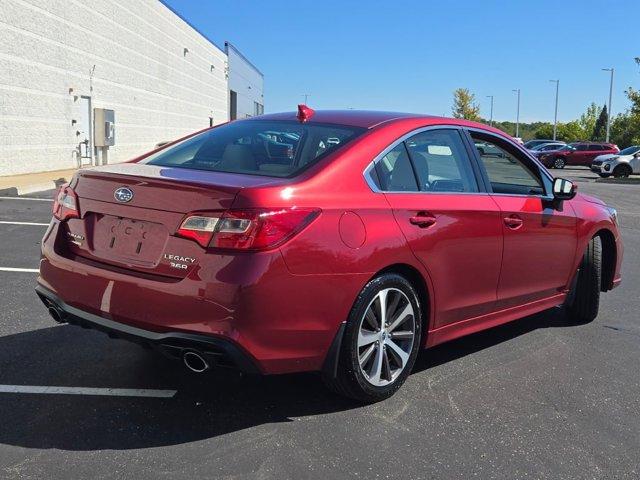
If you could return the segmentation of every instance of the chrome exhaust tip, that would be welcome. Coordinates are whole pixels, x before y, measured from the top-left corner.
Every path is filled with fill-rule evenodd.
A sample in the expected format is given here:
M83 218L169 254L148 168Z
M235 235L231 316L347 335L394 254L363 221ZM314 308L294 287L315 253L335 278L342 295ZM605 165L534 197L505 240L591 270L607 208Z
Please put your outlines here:
M202 373L208 370L210 367L209 363L206 360L199 352L188 350L183 353L182 358L184 364L187 368L193 372L198 373Z
M58 323L67 323L64 319L64 315L54 306L49 306L48 311L50 315L53 319L55 321Z

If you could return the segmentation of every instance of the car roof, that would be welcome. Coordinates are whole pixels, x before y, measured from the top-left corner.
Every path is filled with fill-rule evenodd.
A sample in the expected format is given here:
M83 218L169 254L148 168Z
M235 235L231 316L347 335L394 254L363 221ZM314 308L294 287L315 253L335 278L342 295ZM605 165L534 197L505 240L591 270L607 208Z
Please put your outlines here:
M444 124L474 127L500 134L505 136L505 133L497 129L481 123L460 119L412 113L360 110L316 110L308 123L323 123L350 126L371 129L382 124L407 120L424 120L424 124ZM266 120L289 121L298 121L297 112L285 112L281 113L266 114L241 120L244 121Z
M370 128L390 120L412 118L434 118L429 116L416 114L395 112L356 110L316 110L310 119L310 122L335 124L366 128ZM252 119L263 120L282 120L297 121L297 112L283 112L281 113L266 114L258 117L252 117Z

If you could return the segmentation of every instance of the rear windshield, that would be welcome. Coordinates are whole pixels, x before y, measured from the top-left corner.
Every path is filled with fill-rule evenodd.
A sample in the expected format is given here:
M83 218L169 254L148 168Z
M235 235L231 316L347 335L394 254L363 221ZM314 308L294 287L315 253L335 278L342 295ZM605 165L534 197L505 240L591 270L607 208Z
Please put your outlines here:
M323 124L304 124L297 122L249 120L229 123L190 138L146 158L141 163L153 165L223 172L282 177L294 176L366 130L361 128Z

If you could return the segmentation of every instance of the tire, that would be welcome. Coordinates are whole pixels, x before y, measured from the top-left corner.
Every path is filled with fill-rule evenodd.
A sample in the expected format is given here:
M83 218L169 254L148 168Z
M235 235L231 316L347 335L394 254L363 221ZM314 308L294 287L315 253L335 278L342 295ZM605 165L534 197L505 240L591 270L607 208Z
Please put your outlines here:
M407 279L395 273L387 273L374 278L365 286L356 299L348 318L338 360L337 375L333 378L323 377L327 387L337 393L364 403L374 403L390 397L400 388L410 373L422 343L422 313L415 289ZM380 297L384 297L391 315L386 316L387 328L380 328Z
M565 159L561 157L558 157L554 159L552 165L553 168L562 169L565 167L566 163Z
M614 168L613 172L613 176L616 178L627 178L632 172L632 170L629 165L619 165Z
M577 278L570 296L572 300L568 308L569 317L573 323L580 324L588 323L594 320L598 314L601 286L602 264L602 246L600 237L594 237L590 241L584 254L577 274Z

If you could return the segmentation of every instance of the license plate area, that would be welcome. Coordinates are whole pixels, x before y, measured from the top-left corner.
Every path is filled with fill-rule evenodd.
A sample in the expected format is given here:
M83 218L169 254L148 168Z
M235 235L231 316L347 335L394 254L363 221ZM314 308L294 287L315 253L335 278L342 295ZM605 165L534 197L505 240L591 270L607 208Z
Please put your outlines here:
M102 259L151 268L156 266L160 260L168 236L168 232L164 225L145 221L108 215L94 214L94 220L93 237L94 255Z

